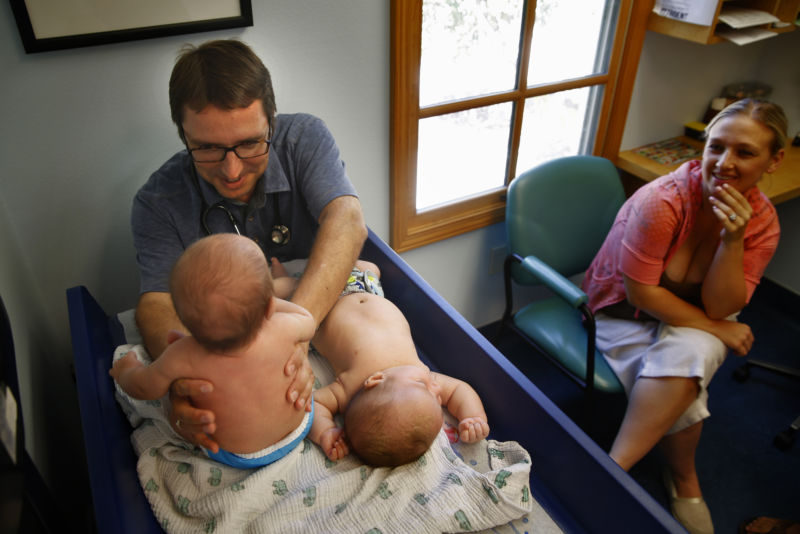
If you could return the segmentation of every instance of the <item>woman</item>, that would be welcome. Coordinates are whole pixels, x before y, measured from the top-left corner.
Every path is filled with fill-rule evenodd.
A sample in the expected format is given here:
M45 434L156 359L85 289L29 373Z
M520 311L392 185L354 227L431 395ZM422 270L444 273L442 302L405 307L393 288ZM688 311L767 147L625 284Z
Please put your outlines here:
M775 208L756 186L763 174L775 172L784 156L787 120L779 105L745 98L730 105L716 115L706 129L706 140L702 161L689 161L673 172L640 188L621 208L607 238L587 272L583 285L597 319L597 346L625 386L630 401L609 455L627 471L659 443L669 464L664 478L671 495L671 512L692 533L713 533L710 513L702 497L694 461L703 421L708 416L706 387L730 349L739 356L747 354L753 344L752 330L734 319L749 300L778 243L779 227Z

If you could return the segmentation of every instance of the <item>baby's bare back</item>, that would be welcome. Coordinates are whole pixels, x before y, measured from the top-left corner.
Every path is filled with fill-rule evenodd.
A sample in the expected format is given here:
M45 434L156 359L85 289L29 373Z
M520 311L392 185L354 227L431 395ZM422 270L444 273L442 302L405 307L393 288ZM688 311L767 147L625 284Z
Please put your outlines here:
M275 314L258 336L246 349L233 355L201 354L193 359L198 371L192 378L205 378L214 384L214 391L195 400L197 407L215 412L217 430L213 437L223 449L235 453L250 453L258 451L278 442L301 424L305 412L295 409L285 398L292 378L284 376L284 367L295 348L297 341L291 329L282 324Z
M386 298L366 293L357 293L341 297L323 322L313 340L315 348L330 361L337 376L346 373L354 377L354 381L360 383L373 373L386 368L401 365L414 365L420 363L411 335L408 323L400 310Z

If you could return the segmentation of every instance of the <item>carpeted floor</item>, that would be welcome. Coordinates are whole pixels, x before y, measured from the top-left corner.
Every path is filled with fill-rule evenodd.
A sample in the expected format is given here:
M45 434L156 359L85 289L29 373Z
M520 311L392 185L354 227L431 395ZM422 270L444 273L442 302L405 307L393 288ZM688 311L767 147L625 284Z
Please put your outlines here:
M697 456L698 474L714 521L716 534L736 534L739 523L752 516L767 515L800 521L800 431L788 450L780 450L772 444L774 437L800 416L800 380L753 366L747 379L742 382L734 378L734 372L746 360L730 355L715 376L709 387L711 417L705 421ZM601 395L592 421L581 421L581 392L578 387L512 332L506 331L498 337L498 322L480 328L482 333L566 413L571 417L604 449L608 450L621 420L626 404L624 396ZM739 320L751 325L756 342L747 358L756 358L800 369L800 297L765 279L741 315ZM661 481L661 461L657 452L653 451L631 470L632 477L659 502L667 506L667 497Z

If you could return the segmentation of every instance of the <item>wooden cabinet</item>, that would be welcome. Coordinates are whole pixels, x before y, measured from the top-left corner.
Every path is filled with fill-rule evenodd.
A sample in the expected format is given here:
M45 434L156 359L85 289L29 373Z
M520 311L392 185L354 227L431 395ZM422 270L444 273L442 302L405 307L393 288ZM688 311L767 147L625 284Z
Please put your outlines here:
M718 20L719 15L724 5L743 7L760 10L774 15L779 18L782 24L766 24L761 27L777 33L785 32L794 30L800 9L800 0L748 0L736 1L718 0L713 20L711 26L702 26L668 18L651 12L648 19L648 29L660 33L702 44L710 44L719 42L723 39L716 34L718 25L727 26Z

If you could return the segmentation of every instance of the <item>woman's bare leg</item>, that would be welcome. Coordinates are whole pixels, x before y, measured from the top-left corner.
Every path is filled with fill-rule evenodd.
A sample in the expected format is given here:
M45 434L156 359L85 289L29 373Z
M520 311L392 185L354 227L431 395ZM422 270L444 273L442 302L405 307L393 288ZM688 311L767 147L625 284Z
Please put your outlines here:
M696 378L674 377L660 377L656 378L640 377L635 383L630 393L626 412L609 454L621 467L627 471L647 454L663 437L696 398L698 393L698 384Z
M676 490L677 497L698 497L702 496L696 471L695 462L695 455L702 429L702 420L678 432L665 436L660 443L661 450L665 454Z

